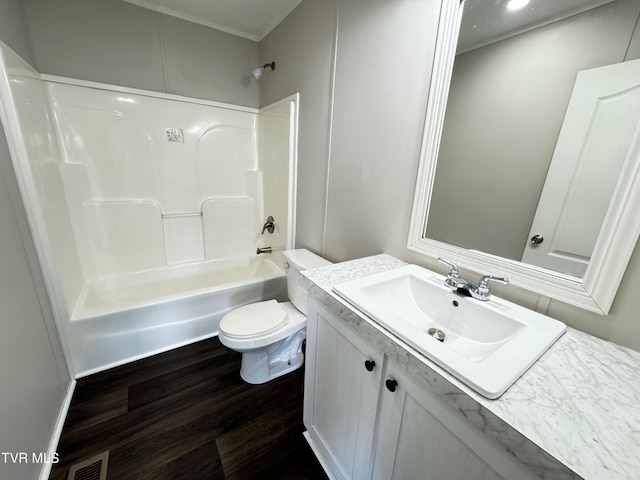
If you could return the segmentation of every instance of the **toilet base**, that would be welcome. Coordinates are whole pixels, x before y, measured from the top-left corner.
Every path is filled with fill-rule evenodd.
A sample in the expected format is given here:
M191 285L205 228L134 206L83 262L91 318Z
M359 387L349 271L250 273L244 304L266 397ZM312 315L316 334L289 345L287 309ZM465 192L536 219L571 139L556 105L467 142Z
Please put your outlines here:
M303 328L290 336L266 348L244 352L242 355L240 375L247 383L254 384L262 384L298 369L304 363L304 355L302 352L302 344L306 337L306 328Z

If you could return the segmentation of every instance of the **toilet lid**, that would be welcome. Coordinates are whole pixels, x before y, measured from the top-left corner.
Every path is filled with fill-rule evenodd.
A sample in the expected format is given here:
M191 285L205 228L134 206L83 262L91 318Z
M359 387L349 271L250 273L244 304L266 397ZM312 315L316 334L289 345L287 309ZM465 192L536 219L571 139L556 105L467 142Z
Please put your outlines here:
M276 300L267 301L250 304L236 309L224 316L220 323L220 329L226 336L233 337L242 337L244 338L267 334L277 330L288 323L288 319L285 310L280 306Z

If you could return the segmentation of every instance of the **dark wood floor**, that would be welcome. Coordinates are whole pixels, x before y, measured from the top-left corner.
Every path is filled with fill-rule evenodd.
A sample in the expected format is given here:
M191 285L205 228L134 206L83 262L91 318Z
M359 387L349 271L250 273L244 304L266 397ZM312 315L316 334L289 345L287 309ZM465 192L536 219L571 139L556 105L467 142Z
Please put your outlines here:
M240 355L225 348L214 338L87 377L78 381L57 451L60 460L51 471L50 480L66 480L70 466L109 449L108 480L249 479L327 479L302 435L303 368L262 385L248 385L239 378Z

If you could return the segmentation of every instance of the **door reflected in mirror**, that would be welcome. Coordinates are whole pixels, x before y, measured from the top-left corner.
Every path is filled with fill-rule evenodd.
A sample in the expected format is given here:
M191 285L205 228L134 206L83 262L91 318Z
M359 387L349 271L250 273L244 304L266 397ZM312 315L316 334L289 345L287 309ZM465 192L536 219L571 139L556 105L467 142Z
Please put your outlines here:
M637 25L640 3L636 0L569 0L565 1L533 0L520 11L506 10L507 1L467 0L462 20L428 215L425 238L549 269L572 277L583 278L623 170L629 168L640 131L640 29Z

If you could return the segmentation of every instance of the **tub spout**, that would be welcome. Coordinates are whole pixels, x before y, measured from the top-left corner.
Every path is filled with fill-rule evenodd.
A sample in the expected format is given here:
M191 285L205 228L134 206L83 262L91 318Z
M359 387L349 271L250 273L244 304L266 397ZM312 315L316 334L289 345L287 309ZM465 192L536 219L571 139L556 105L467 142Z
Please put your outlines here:
M264 248L258 247L256 252L257 254L266 253L271 253L272 251L272 247L262 247Z

